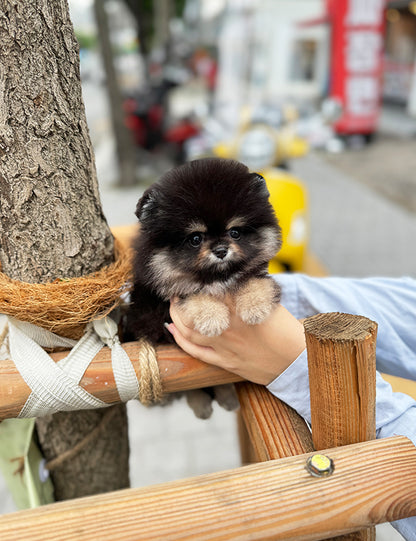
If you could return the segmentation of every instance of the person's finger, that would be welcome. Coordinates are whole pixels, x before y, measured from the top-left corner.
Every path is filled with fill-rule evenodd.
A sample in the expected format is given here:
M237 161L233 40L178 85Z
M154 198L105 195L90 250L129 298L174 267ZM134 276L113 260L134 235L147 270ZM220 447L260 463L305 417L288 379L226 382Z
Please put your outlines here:
M184 338L193 343L202 346L210 346L210 337L202 335L191 327L183 318L183 314L178 307L176 302L172 301L170 307L170 316L172 320L176 327Z
M184 336L181 332L177 327L175 323L167 324L166 325L167 330L171 333L177 345L187 353L191 356L209 364L213 364L220 367L220 360L215 352L211 347L199 345L192 342Z
M179 299L175 297L170 300L170 310L171 318L173 313L177 319L181 321L180 322L184 327L184 331L186 332L185 326L186 327L191 330L193 328L192 323L194 323L190 319L186 317L186 315L185 311L180 309L180 303Z

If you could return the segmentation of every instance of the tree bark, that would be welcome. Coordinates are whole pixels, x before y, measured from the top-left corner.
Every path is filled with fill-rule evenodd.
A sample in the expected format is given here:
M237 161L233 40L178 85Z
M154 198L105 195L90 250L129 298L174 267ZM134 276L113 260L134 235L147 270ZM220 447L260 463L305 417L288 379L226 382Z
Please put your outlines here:
M130 10L135 20L137 27L137 34L140 52L147 64L147 62L149 51L149 43L151 31L151 27L150 16L153 6L146 9L145 2L142 0L124 0Z
M58 2L2 0L0 4L0 49L2 53L0 68L0 154L1 158L0 181L0 258L4 272L14 278L34 282L50 281L58 277L80 276L108 263L113 258L113 241L105 221L100 204L93 152L86 123L79 76L78 47L64 0Z
M69 16L67 0L0 0L0 49L2 53L0 68L0 262L4 273L17 280L36 283L44 283L60 278L77 277L97 270L113 261L113 238L103 215L100 203L93 151L88 131L80 85L78 47ZM64 464L53 472L57 500L116 489L128 485L128 446L125 407L121 406L119 411L106 426L100 439L89 444L68 464ZM47 460L54 458L83 438L106 412L106 411L65 413L39 420L39 438ZM115 450L113 445L116 435L120 437Z

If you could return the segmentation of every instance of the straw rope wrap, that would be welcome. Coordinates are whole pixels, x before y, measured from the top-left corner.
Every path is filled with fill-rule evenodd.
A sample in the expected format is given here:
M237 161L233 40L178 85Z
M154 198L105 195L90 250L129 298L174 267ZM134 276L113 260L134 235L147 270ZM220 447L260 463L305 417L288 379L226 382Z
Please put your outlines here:
M0 313L31 323L48 330L61 336L77 339L81 337L87 324L94 319L105 316L121 303L121 294L128 289L128 284L131 280L131 250L121 249L120 245L116 240L115 247L116 259L113 263L92 274L70 279L58 279L52 282L43 284L34 284L11 279L0 271Z

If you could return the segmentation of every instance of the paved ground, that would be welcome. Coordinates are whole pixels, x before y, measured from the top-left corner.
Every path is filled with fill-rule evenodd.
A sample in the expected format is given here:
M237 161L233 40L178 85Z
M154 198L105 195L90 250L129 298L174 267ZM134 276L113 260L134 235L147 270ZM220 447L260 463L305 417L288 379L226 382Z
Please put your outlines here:
M311 248L327 267L331 274L349 276L387 275L391 276L416 275L416 252L413 247L416 234L416 215L408 210L410 198L406 196L402 205L387 198L392 192L385 189L386 179L393 178L399 163L404 185L409 184L412 192L415 178L414 155L406 146L406 153L400 154L403 144L398 144L396 132L393 143L385 134L376 147L335 156L310 155L294 164L294 172L304 180L309 190L311 214ZM129 403L131 448L131 477L133 486L141 486L238 466L240 462L234 416L216 407L212 419L198 422L183 402L177 402L171 407L146 409L137 403ZM113 187L112 150L111 140L105 138L95 147L104 211L111 226L132 223L136 202L142 190L138 188L121 191ZM14 507L6 491L0 485L0 512L12 511ZM400 538L388 526L378 527L378 538L390 541ZM373 177L367 172L375 170ZM414 180L410 184L410 174Z
M339 154L325 154L323 159L349 175L412 212L416 212L416 120L399 114L396 109L388 109L383 117L382 128L374 143L364 148L353 149ZM402 118L401 122L393 130L391 120L396 111L396 118Z
M404 139L385 134L381 134L375 143L363 150L352 150L343 153L326 155L324 160L381 194L412 212L416 212L416 137Z
M311 249L327 267L331 274L343 276L357 276L380 275L391 276L416 275L416 254L413 248L416 231L416 215L350 176L318 155L313 154L294 164L294 170L305 182L309 191L311 215L311 236L310 243Z

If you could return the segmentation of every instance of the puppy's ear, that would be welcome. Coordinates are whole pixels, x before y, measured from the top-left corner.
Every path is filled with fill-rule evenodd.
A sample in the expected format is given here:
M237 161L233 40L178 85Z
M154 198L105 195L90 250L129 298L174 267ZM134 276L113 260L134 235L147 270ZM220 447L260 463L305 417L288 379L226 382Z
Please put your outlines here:
M155 215L158 205L158 190L154 187L150 187L145 191L143 195L139 200L137 204L135 213L140 222L144 222L148 218Z
M253 173L249 176L251 176L251 180L253 184L253 185L257 192L266 197L269 197L270 195L269 191L267 187L266 182L263 176L257 173Z

